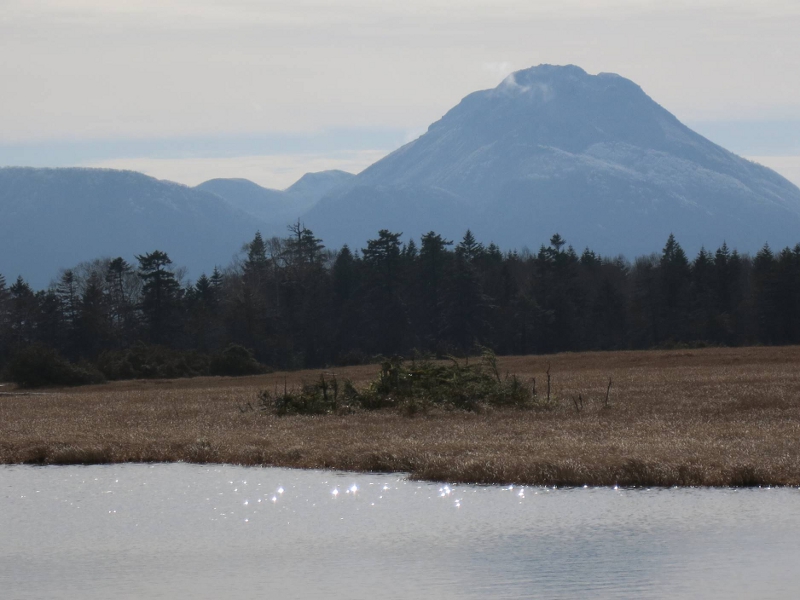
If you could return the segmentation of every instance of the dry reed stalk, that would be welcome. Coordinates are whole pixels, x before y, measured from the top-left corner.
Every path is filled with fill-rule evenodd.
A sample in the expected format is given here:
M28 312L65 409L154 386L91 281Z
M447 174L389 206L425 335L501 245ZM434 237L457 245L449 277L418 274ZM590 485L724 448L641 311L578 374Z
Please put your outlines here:
M0 396L0 463L83 464L114 462L208 462L364 471L403 471L415 478L459 482L564 485L720 486L735 485L800 485L800 347L566 354L543 357L507 357L498 359L499 368L528 380L552 367L554 398L581 397L583 410L574 410L567 403L552 411L487 410L479 414L434 410L411 419L395 412L377 411L341 416L279 416L238 409L255 400L259 390L282 384L290 387L319 378L320 371L280 373L255 377L123 382L65 390L50 390L42 396ZM377 374L377 365L337 369L337 377L363 384ZM610 378L614 381L614 402L609 404Z

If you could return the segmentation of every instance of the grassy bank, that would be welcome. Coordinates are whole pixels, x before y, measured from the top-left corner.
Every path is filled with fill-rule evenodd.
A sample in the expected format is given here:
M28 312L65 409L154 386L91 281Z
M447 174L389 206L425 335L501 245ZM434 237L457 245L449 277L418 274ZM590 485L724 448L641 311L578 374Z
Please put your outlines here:
M566 354L544 357L509 357L499 359L499 368L526 381L535 376L541 396L548 362L552 373L552 394L558 405L547 410L491 409L474 412L434 408L411 417L398 410L363 411L345 415L275 415L268 411L250 410L261 390L279 390L317 380L321 371L278 373L253 377L123 382L64 390L44 390L36 395L9 395L9 387L0 388L0 463L67 464L154 461L214 462L363 471L406 471L416 478L458 482L576 485L800 485L800 347ZM335 369L336 376L363 385L376 376L377 365ZM609 377L613 379L608 408L604 406Z

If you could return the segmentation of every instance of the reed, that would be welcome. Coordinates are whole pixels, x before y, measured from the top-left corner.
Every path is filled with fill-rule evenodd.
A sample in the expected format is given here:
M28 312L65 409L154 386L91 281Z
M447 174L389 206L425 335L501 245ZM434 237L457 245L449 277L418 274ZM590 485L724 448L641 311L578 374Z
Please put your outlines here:
M216 377L160 381L128 381L18 395L6 385L0 398L0 463L65 464L184 461L408 473L414 478L456 482L564 485L707 486L800 485L800 347L563 354L544 357L498 357L498 374L515 374L520 381L544 380L550 365L552 405L547 411L485 405L479 412L436 406L413 413L392 409L311 415L281 415L256 409L261 390L296 390L319 379L323 371L290 372L238 378ZM371 365L335 369L339 383L349 379L358 390L365 390L381 368Z

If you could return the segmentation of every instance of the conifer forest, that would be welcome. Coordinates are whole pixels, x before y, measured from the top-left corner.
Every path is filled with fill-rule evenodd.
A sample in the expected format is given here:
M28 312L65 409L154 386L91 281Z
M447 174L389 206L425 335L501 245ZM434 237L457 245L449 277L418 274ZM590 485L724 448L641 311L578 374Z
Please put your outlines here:
M47 289L33 290L22 276L7 280L0 275L0 368L11 381L32 364L41 372L57 363L79 382L102 379L255 373L268 369L286 369L366 363L380 356L462 356L484 346L501 355L702 345L800 344L800 245L774 252L766 244L755 256L743 255L725 246L689 257L671 235L660 253L633 259L600 256L589 249L577 251L557 234L536 251L503 251L494 244L482 245L469 231L457 242L430 231L418 241L402 239L402 234L382 230L362 248L330 249L298 222L284 238L263 239L258 233L230 265L213 267L191 282L165 252L157 250L132 258L100 258L63 271ZM53 376L53 382L69 382L69 378Z

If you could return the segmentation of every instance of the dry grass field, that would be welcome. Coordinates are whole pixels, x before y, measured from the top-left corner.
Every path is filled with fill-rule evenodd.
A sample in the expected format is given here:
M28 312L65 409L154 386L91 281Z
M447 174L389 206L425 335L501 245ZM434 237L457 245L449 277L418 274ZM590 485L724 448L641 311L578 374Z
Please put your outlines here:
M292 372L245 378L207 378L161 381L132 381L70 389L46 390L34 395L19 395L8 387L0 388L0 463L67 464L155 461L209 462L365 471L403 471L415 478L459 482L570 485L716 486L767 485L800 485L800 347L564 354L498 359L502 370L526 378L536 377L539 393L543 391L545 370L550 362L554 394L560 406L552 411L488 410L477 413L436 410L410 417L391 411L364 412L342 416L279 416L239 409L249 401L254 405L258 391L315 380L321 371ZM377 375L377 365L334 369L338 376L362 384ZM609 408L602 407L609 376L613 379ZM578 412L572 400L582 394L584 409Z

